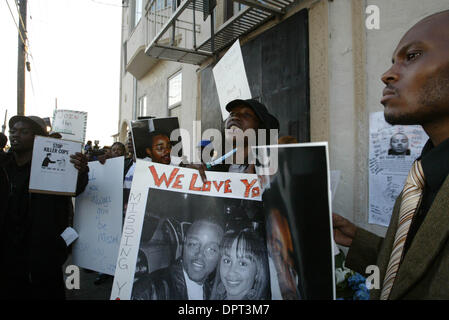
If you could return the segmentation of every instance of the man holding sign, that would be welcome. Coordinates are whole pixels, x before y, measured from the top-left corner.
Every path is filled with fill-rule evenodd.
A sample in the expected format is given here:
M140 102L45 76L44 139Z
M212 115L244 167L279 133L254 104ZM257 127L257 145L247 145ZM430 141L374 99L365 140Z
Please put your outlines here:
M41 118L33 116L13 116L9 122L11 148L9 153L0 156L0 283L0 299L65 299L62 266L67 256L67 245L61 234L68 226L70 197L57 195L29 193L29 182L34 139L36 135L47 136L46 125ZM71 156L71 162L79 172L76 194L82 193L88 181L88 175L87 158L79 152Z

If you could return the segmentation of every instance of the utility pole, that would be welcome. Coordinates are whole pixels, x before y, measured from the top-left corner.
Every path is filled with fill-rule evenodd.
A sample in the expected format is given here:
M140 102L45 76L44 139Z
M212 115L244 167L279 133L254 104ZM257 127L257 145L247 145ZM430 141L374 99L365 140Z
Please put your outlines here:
M18 23L19 27L18 42L18 58L17 81L17 115L25 115L25 86L26 50L27 52L26 44L27 36L26 32L27 14L27 0L18 0L19 6L19 19Z

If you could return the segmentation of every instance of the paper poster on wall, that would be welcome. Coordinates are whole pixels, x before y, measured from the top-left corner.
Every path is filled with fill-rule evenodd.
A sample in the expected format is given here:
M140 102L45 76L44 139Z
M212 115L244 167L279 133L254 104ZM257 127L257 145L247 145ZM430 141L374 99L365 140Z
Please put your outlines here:
M239 39L237 40L220 60L213 68L213 74L215 81L223 119L224 120L228 117L229 113L225 108L226 104L231 101L237 99L250 99L252 97L246 73Z
M408 126L398 125L392 126L385 121L383 112L370 113L370 131L369 154L369 223L384 226L388 226L395 201L402 190L409 171L414 160L420 156L422 149L428 138L421 126Z
M334 252L331 211L331 180L328 161L327 143L307 143L303 144L277 145L253 148L272 161L277 158L277 171L273 174L267 175L259 164L255 169L259 174L264 187L262 199L266 223L268 246L268 253L278 279L277 293L278 299L294 299L298 297L305 300L335 299ZM266 159L259 158L261 164L268 163ZM262 148L267 151L261 153Z
M60 133L63 139L78 141L84 143L85 139L87 124L87 112L77 111L71 110L55 109L53 115L52 132L56 132Z
M134 177L125 220L112 292L111 299L162 300L180 299L185 300L219 299L237 296L269 299L271 296L263 216L261 211L260 190L257 176L253 174L207 172L208 183L203 184L197 170L164 165L137 160ZM257 281L252 274L251 282L234 291L229 291L230 286L220 273L224 274L228 267L227 263L235 259L230 249L237 237L243 238L248 248L247 255L252 257L251 266L259 271ZM224 264L223 255L224 246L229 256ZM174 277L180 279L178 286L172 287ZM190 285L195 283L194 289L190 290ZM251 290L256 283L257 290Z
M81 152L82 145L78 142L71 141L41 136L36 136L34 142L31 169L29 188L29 192L40 193L58 194L65 195L75 195L78 175L78 171L70 161L70 156L77 152Z
M121 236L123 216L122 211L122 206L123 200L122 196L124 163L124 157L117 157L106 161L104 166L97 161L93 162L89 162L89 181L84 192L76 198L74 221L74 228L80 236L74 244L72 253L74 264L81 267L110 275L114 275Z

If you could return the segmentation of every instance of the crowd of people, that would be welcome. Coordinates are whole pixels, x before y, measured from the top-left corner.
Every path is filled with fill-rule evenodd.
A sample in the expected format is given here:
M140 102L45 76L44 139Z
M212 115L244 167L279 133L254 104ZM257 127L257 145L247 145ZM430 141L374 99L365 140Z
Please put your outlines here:
M379 265L381 287L371 291L372 299L449 299L449 241L449 216L447 212L449 198L447 177L449 172L449 55L449 10L430 16L417 23L404 35L394 52L392 66L382 77L385 87L382 103L385 108L385 118L390 124L421 125L430 138L413 167L403 192L398 198L386 236L382 238L360 228L338 214L333 214L334 239L340 245L349 247L347 266L364 274L367 265ZM67 196L30 193L28 190L34 135L47 135L46 126L41 118L30 116L14 116L9 121L9 134L10 150L3 152L6 137L0 136L0 284L0 299L64 299L65 295L61 266L67 258L68 248L60 235L70 224L71 198ZM265 272L266 258L257 256L261 242L257 235L244 228L227 232L219 225L211 221L199 220L190 226L183 242L183 255L173 266L144 275L136 284L135 299L211 299L267 299ZM124 189L129 189L132 182L136 158L131 136L129 132L127 146L117 141L109 148L101 148L89 140L82 153L71 154L71 162L78 171L77 194L82 194L88 182L88 162L97 160L103 163L112 157L125 156ZM279 129L279 122L263 104L253 99L231 101L226 107L229 115L224 124L225 129ZM204 163L196 164L181 162L180 166L197 169L205 182L207 170L226 172L255 173L255 166L249 162L250 145L246 143L240 151L243 163L222 164L208 168ZM163 135L154 134L145 156L156 162L171 165L171 144ZM195 232L207 230L207 239L198 242ZM291 138L282 138L281 142L296 142ZM209 276L215 271L219 275L212 280ZM199 255L207 257L198 260Z

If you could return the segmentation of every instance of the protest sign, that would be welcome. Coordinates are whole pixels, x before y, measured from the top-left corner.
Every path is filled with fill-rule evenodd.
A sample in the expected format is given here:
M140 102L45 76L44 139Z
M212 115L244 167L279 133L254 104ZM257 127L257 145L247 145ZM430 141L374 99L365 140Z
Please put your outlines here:
M223 119L224 120L228 117L229 113L225 108L226 104L235 99L250 99L252 97L246 74L244 63L239 40L237 40L215 66L213 69L213 73L215 81Z
M266 223L268 247L268 253L273 266L272 270L277 277L278 283L276 295L280 299L335 299L334 261L331 204L330 175L328 161L327 143L308 143L258 147L253 149L266 149L258 155L268 155L277 153L278 169L276 173L268 176L264 174L260 178L263 183L263 199ZM256 172L268 172L257 165ZM268 163L267 159L260 159L260 163Z
M420 156L422 149L428 138L421 126L408 126L398 125L392 126L385 121L383 112L370 113L369 169L369 223L376 224L383 226L388 226L396 199L401 192L405 183L406 178L414 160Z
M36 136L34 142L31 169L29 188L29 192L68 195L75 195L78 175L78 171L70 161L70 156L77 152L81 152L82 145L78 142L64 140L40 136Z
M87 123L87 112L69 110L55 109L54 112L53 117L52 132L56 132L60 133L63 139L67 139L84 143L85 139Z
M76 198L74 221L74 229L78 232L79 236L73 247L73 263L78 266L110 275L114 274L121 236L122 222L122 204L123 200L122 196L124 161L124 157L110 159L103 165L97 161L93 162L89 162L89 181L84 192Z
M260 297L266 298L270 297L269 286L268 265L264 235L263 216L261 216L260 188L257 176L253 174L207 172L208 182L203 184L196 170L165 165L137 160L123 231L112 292L111 299L189 299L202 298L203 294L186 296L174 289L158 293L152 292L152 281L165 281L164 277L169 275L180 276L185 269L189 279L204 279L205 288L212 289L217 264L220 257L219 250L224 231L230 242L237 234L242 234L260 247L257 265L263 275L261 281ZM188 255L198 246L210 258L206 259L195 259ZM207 291L207 298L212 298L212 291ZM215 292L213 297L223 296ZM181 266L181 257L186 266ZM195 243L194 238L201 239Z
M168 156L167 163L177 164L181 161L176 157L170 157L171 147L181 142L181 136L171 137L172 133L179 128L179 122L177 117L170 117L166 118L156 118L136 120L130 121L130 125L132 136L134 151L137 159L153 160L151 158L155 156L152 152L155 152L150 148L154 145L159 145L159 149L166 149L167 153L161 156ZM179 151L179 156L182 156L182 147ZM164 150L160 152L156 151L157 153L162 154ZM165 161L162 158L159 162Z

